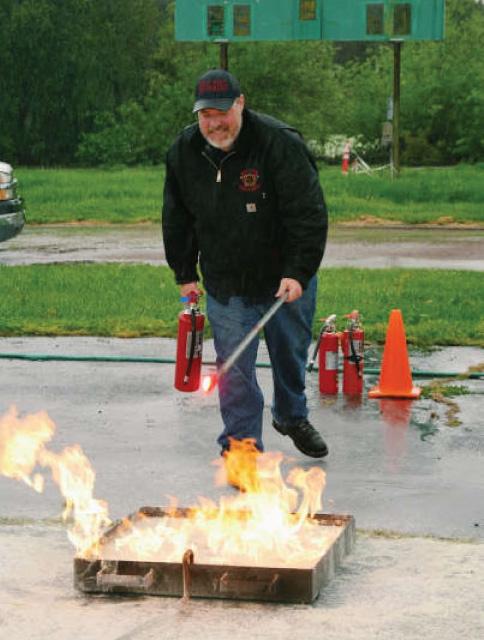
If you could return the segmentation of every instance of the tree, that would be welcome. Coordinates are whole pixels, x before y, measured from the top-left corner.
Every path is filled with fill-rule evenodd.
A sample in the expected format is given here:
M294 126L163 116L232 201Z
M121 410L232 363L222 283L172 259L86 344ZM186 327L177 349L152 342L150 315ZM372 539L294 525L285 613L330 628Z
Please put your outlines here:
M1 77L0 92L2 119L0 142L2 157L16 164L66 164L70 162L79 142L80 132L92 126L95 112L114 109L125 101L145 92L146 73L151 63L151 55L155 48L160 12L159 0L2 0L0 6L1 33L0 44Z
M12 163L37 165L161 163L174 135L195 119L191 111L196 78L206 70L220 65L220 49L216 44L179 42L174 41L174 0L0 0L0 103L2 118L0 149L2 159ZM387 100L392 94L392 50L388 45L307 41L233 43L229 44L229 67L239 78L250 107L286 121L298 128L306 138L322 145L330 134L359 137L377 145L386 116ZM401 127L404 163L435 163L481 160L484 154L484 68L481 42L484 34L484 5L470 0L446 0L446 34L443 42L406 42L402 50Z
M220 65L220 48L212 43L180 43L174 41L173 2L166 7L159 35L159 48L153 59L153 69L149 72L150 86L147 95L131 102L130 110L117 109L114 119L109 113L99 122L95 131L83 136L78 156L82 162L89 164L97 158L100 163L127 162L135 164L141 161L161 162L176 133L195 120L192 111L196 79L206 70ZM307 139L322 141L331 130L331 122L339 108L334 99L337 83L332 64L332 45L328 43L257 43L235 43L229 47L230 70L238 76L250 107L287 121L299 129ZM122 138L128 130L134 139L145 140L144 151L139 147L139 154L126 153L122 160L121 147L132 150L134 145ZM138 113L138 128L133 121L133 113Z
M484 6L468 0L448 0L446 8L446 30L443 42L425 43L414 42L405 44L402 56L402 134L407 147L403 155L403 161L425 164L456 162L461 160L476 161L484 157L484 57L482 47L482 40L484 33Z

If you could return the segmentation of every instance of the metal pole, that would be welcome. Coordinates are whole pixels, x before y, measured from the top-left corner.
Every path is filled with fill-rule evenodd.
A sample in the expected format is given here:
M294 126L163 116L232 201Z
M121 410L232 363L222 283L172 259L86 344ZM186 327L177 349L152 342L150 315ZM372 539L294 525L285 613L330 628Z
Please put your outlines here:
M397 177L400 171L400 148L399 144L400 128L400 86L401 64L401 46L403 42L402 40L392 40L394 54L393 77L393 161L394 171Z
M285 292L272 306L261 319L253 328L232 354L220 368L217 374L217 379L220 380L234 364L238 358L258 333L267 323L287 299L288 292Z

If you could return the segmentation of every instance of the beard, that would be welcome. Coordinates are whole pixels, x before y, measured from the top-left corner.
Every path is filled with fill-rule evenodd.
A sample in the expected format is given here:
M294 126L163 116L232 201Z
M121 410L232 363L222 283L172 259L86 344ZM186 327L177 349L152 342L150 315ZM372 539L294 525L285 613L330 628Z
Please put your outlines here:
M242 121L241 117L238 121L227 123L220 123L215 126L200 126L201 131L203 136L211 146L212 146L223 151L229 151L232 147L237 139L242 127Z
M214 109L208 109L198 112L199 129L206 141L212 146L225 152L230 150L233 146L242 128L243 100L241 98L235 101L230 110L218 115Z
M228 151L233 145L237 136L237 135L233 133L228 130L222 129L211 131L205 133L205 137L209 144L214 147L221 150Z

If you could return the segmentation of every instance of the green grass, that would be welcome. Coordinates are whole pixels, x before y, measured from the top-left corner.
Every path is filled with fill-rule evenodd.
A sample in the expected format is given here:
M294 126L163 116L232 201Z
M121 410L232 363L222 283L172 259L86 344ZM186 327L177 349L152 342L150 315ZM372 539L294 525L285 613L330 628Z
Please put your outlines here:
M346 177L341 175L340 168L321 165L320 177L333 223L354 221L363 216L374 216L390 221L400 221L408 224L429 223L444 219L461 223L484 223L484 165L437 168L404 169L398 179L392 181L388 171L371 175L350 173ZM19 181L19 191L26 200L28 224L64 223L68 222L119 223L160 222L163 194L164 166L143 168L103 170L95 169L16 169L16 176Z
M176 337L178 311L180 310L179 291L168 268L143 265L104 264L58 264L52 265L0 266L2 293L0 336L42 335L84 335L129 337L152 336ZM367 269L336 268L320 270L320 285L316 319L337 313L339 330L344 328L343 315L356 309L360 311L368 343L384 343L390 310L395 308L402 309L407 339L411 344L422 347L437 345L474 345L484 347L484 300L481 274L477 272L407 269L371 270ZM315 336L321 324L316 320L314 326ZM207 326L206 337L211 334Z
M29 224L38 224L76 222L115 223L138 223L161 220L161 213L164 173L162 168L142 168L128 169L124 168L110 171L93 169L17 169L15 174L19 182L19 192L25 199L27 210L27 220Z
M91 335L128 337L176 335L177 316L180 307L178 289L167 267L154 267L146 265L130 266L121 264L83 265L73 264L59 265L33 265L17 267L0 267L0 275L2 282L2 313L0 323L0 335Z
M321 180L333 222L352 221L364 216L375 216L390 221L396 221L412 224L422 224L442 221L464 223L484 223L484 170L482 166L463 166L454 167L415 169L404 169L399 179L391 180L387 172L385 175L349 174L345 177L335 168L321 171Z

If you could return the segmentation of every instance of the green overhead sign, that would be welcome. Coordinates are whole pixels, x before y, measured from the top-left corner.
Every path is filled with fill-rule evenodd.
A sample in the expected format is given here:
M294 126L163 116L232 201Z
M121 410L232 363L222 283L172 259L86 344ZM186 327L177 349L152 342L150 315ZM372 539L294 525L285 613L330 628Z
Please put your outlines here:
M444 33L444 16L445 0L230 0L176 0L175 36L178 41L270 41L303 40L370 41L386 41L394 39L409 40L442 40Z

